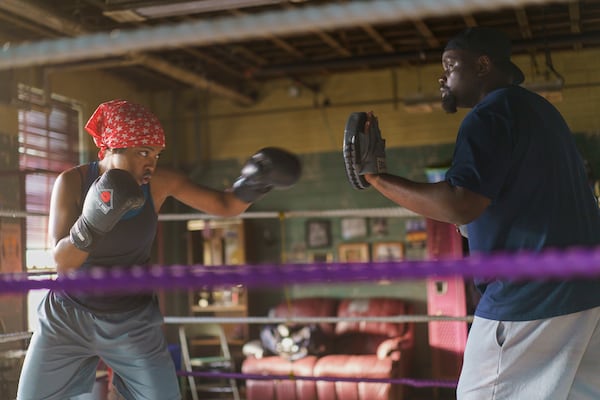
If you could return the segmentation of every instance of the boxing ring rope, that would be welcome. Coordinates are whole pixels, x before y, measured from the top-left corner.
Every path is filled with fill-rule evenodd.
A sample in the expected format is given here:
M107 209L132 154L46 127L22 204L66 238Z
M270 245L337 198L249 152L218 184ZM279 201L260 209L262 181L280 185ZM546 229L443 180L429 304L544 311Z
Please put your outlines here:
M180 265L168 266L135 266L131 268L93 268L88 272L76 271L56 279L30 279L29 274L24 273L0 274L0 293L25 291L42 288L75 291L132 291L153 290L157 288L191 288L204 285L232 285L243 284L249 287L312 283L335 283L357 281L395 280L433 276L499 277L520 279L584 277L600 275L600 248L572 248L561 251L549 250L539 253L501 253L483 256L474 255L464 258L421 261L362 263L289 264L283 265L278 264L210 267ZM177 371L178 375L211 378L227 378L245 380L295 380L347 382L387 383L417 387L437 387L454 388L458 382L445 380L428 380L408 378L385 379L362 377L320 377L288 375L269 375L220 372L216 373ZM293 322L338 322L343 318L266 318L246 318L245 322L260 323ZM384 317L386 321L419 322L442 320L464 321L469 317L427 316L405 316ZM234 323L242 320L193 317L165 317L165 323ZM29 332L0 336L0 342L25 339L29 339ZM359 321L380 321L380 317L363 317ZM354 319L350 317L342 320Z
M325 376L319 377L290 374L288 375L269 375L241 373L213 372L196 372L178 371L176 375L183 376L189 376L211 378L224 378L256 380L293 380L316 381L341 382L351 382L382 383L398 384L421 388L428 387L434 387L455 388L457 384L455 381L443 380L430 380L406 378L380 378L358 377L345 377Z
M472 322L472 316L455 316L433 315L417 315L411 314L407 315L370 317L366 316L354 317L272 317L187 317L170 316L164 317L164 324L200 324L204 323L233 324L244 323L251 324L288 323L292 322L301 324L318 323L359 322L363 322L367 323L372 322L411 323L437 322L441 321L448 322Z
M87 271L76 271L57 278L42 278L49 273L10 273L0 274L0 293L15 293L38 289L109 292L114 291L151 291L158 288L169 289L187 289L204 286L244 285L248 287L277 286L296 284L353 282L453 276L523 279L591 277L600 275L600 248L573 248L562 250L548 250L541 252L499 253L487 255L471 255L465 258L392 262L362 263L274 264L256 265L227 265L217 268L200 265L144 266L103 268L97 267ZM458 316L397 315L386 317L263 318L259 317L234 318L214 317L164 317L165 324L221 323L250 323L254 324L273 323L308 323L350 321L379 322L429 322L444 321L471 322L472 316ZM227 378L243 380L297 380L318 381L384 383L421 387L455 388L457 381L404 378L328 377L253 374L177 371L178 375L211 378ZM361 216L393 216L408 217L413 216L400 208L385 209L282 212L249 214L244 217L271 218L317 216L337 217L359 212ZM194 214L163 215L163 221L171 221L195 219L213 219L209 216ZM0 336L0 343L29 339L32 333L19 332ZM28 214L13 211L12 216L21 217Z
M396 217L400 218L423 217L407 209L400 207L389 207L387 208L353 209L335 210L292 211L270 212L249 212L243 213L233 219L284 219L295 218L354 217ZM182 214L165 214L159 215L159 221L173 221L201 219L201 220L224 219L221 217L198 213L184 213Z
M74 271L55 279L29 279L28 273L4 273L0 278L0 293L21 292L37 289L77 291L138 291L158 289L187 289L202 286L221 286L242 284L249 287L276 286L295 284L354 282L363 281L419 279L433 276L444 277L455 276L489 278L533 279L589 277L600 275L600 248L574 248L562 250L548 250L541 252L499 253L487 255L477 255L456 259L422 260L390 262L362 263L270 264L250 265L224 265L217 268L200 265L144 266L102 268L98 267L85 271Z
M0 217L17 218L25 218L29 216L48 216L48 214L46 213L38 213L30 212L22 210L6 209L0 209Z
M315 30L328 30L365 24L383 24L465 12L488 11L505 7L523 6L529 4L545 4L547 0L376 0L368 2L357 1L340 4L330 4L266 12L239 16L215 18L211 20L185 22L172 25L160 25L132 30L80 35L74 38L64 38L14 45L7 44L0 49L0 70L12 68L123 55L137 51L151 51L185 45L199 46L208 44L261 39L268 35L288 35Z
M0 334L0 344L5 343L22 340L26 340L31 338L32 334L32 332L16 332L12 333L6 333Z
M201 220L221 220L234 219L232 220L247 219L309 218L318 217L372 217L421 217L421 216L407 209L400 207L389 207L385 208L374 208L323 210L276 211L256 212L245 212L233 218L228 218L195 212L193 213L161 214L158 217L159 221L178 221ZM35 213L22 210L6 209L0 209L0 217L17 218L25 218L29 216L48 216L48 213Z

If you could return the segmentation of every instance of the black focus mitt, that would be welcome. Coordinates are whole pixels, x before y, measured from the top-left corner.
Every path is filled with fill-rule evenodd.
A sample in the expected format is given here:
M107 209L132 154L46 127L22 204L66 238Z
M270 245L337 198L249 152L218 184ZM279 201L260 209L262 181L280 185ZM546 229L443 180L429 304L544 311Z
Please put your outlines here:
M355 112L350 114L345 127L343 146L343 153L346 172L349 182L355 189L362 190L368 188L370 185L364 177L365 174L377 174L387 172L385 150L385 141L381 136L377 119L374 115L363 112ZM365 130L366 121L370 121L368 130Z

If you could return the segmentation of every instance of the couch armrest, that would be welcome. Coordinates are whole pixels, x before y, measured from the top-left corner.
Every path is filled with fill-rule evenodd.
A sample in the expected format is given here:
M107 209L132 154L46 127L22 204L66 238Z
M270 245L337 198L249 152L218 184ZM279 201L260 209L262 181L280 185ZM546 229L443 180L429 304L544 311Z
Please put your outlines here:
M408 351L412 350L413 341L403 336L404 337L396 337L384 340L378 347L376 353L378 358L381 359L391 357L395 361L400 360L401 355L403 351Z

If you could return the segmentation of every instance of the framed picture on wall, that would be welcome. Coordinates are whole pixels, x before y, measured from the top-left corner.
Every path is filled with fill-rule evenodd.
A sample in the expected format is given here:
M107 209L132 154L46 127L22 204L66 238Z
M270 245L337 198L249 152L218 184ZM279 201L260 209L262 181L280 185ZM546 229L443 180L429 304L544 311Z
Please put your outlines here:
M404 244L401 242L380 242L378 243L373 243L372 248L372 257L373 261L377 262L388 261L399 261L404 259Z
M367 222L366 218L345 218L341 220L341 237L345 240L367 236Z
M330 252L314 252L309 255L309 261L315 263L325 263L332 262L333 260L333 254Z
M371 234L375 236L384 236L388 235L389 231L388 230L388 222L387 218L383 217L377 217L370 220L371 224Z
M340 244L338 247L338 257L340 262L369 262L369 247L368 243L348 243L346 244Z
M319 248L330 247L332 239L331 236L331 222L328 220L308 220L306 223L306 242L308 248Z

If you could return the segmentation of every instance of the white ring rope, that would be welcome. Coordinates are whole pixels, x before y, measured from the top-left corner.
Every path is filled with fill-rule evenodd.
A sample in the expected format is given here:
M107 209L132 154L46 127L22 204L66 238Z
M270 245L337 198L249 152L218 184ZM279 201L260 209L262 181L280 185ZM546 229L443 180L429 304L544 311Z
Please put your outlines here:
M61 38L11 46L7 43L0 51L0 69L4 69L122 55L137 51L149 51L188 45L196 46L264 38L267 35L289 35L318 30L329 31L336 28L350 27L362 24L383 24L453 14L461 14L477 11L488 11L501 8L547 3L547 0L376 0L372 1L357 1L296 8L181 23L173 25L160 25L132 30L80 35L74 38Z
M396 316L374 317L365 316L363 317L290 317L286 318L276 317L196 317L164 316L164 323L177 325L186 324L207 324L211 323L222 324L264 324L297 323L301 324L320 323L355 322L362 322L366 323L373 322L408 323L447 322L473 322L473 316L447 316L439 315L435 316L427 315L398 315ZM27 340L31 338L33 332L17 332L11 333L0 334L0 343L5 343L22 340Z
M472 322L473 316L416 315L398 315L396 316L383 316L338 317L212 317L192 317L170 316L164 317L164 324L199 324L208 323L231 324L258 324L281 323L288 323L292 322L305 324L312 323L362 322L370 322L413 323L436 322L451 322L455 321L460 322Z
M24 218L32 216L48 216L48 214L46 213L41 213L29 212L20 210L6 209L0 209L0 217L17 218Z
M15 333L10 333L0 334L0 343L5 343L22 340L30 339L32 335L32 332L17 332Z
M300 218L331 217L407 217L420 217L420 215L401 207L390 207L386 208L351 209L323 210L301 210L297 211L249 212L243 213L233 219L257 219ZM222 217L200 213L182 213L180 214L159 214L159 221L177 221L200 220L232 219L228 217ZM34 213L20 210L0 209L0 217L19 218L25 218L31 216L48 216L48 214L42 213Z

